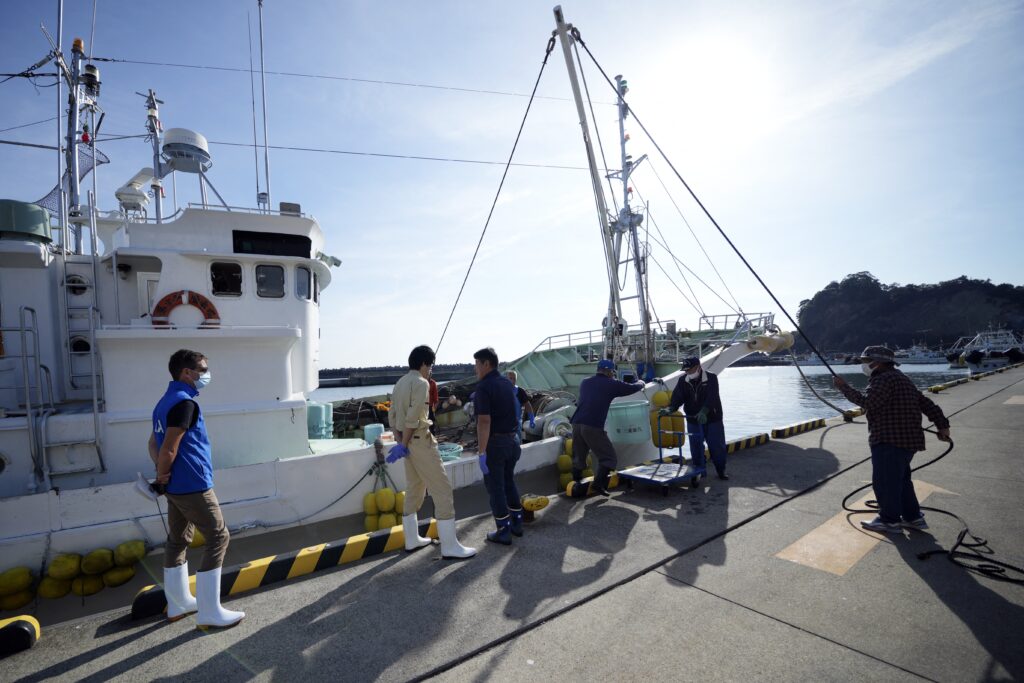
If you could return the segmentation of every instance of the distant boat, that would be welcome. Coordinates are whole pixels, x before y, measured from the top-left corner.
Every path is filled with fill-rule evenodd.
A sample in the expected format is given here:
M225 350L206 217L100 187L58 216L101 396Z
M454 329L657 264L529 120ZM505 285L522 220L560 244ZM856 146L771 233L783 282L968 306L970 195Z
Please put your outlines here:
M897 363L902 364L916 365L931 364L942 364L947 362L947 358L944 352L930 349L922 345L916 344L907 349L901 349L894 352L895 359Z

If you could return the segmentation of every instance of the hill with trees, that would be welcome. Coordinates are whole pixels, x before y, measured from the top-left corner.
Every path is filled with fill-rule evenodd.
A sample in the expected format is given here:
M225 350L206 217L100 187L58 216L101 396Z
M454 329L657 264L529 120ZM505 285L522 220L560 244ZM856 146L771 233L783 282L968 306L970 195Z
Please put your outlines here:
M885 344L892 348L905 348L916 342L933 347L947 347L961 336L970 336L990 328L1008 328L1018 332L1024 327L1024 287L1007 284L994 284L989 280L970 279L965 276L935 284L883 284L868 271L848 275L839 282L833 281L811 298L800 302L797 315L800 326L820 350L839 351L858 351L870 344ZM807 345L798 339L798 349Z

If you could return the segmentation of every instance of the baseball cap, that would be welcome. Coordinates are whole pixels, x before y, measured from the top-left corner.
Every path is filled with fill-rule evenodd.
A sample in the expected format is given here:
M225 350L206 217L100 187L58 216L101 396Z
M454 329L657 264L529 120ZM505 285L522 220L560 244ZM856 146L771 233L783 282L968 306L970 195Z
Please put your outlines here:
M681 360L681 368L684 370L690 369L700 364L700 361L698 357L689 357Z
M597 367L598 370L614 370L616 367L615 363L609 359L603 359L598 362Z

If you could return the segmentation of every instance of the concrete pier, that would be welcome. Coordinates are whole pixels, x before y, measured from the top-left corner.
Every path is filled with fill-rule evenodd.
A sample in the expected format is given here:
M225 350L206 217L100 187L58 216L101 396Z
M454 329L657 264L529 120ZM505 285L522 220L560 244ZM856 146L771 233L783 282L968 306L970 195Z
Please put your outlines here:
M952 545L960 528L953 518L926 512L931 531L881 537L858 529L863 516L842 513L840 500L870 479L866 424L858 418L730 456L730 482L710 478L701 489L675 491L664 497L655 490L620 491L608 499L554 500L511 548L484 543L491 522L485 514L459 521L461 540L480 549L478 557L464 562L441 561L436 548L389 554L233 598L227 604L248 614L238 627L219 633L196 631L191 617L170 625L156 619L131 623L124 608L45 628L36 647L0 662L2 680L290 680L399 681L432 678L451 681L568 680L1024 680L1024 588L971 574L939 555L922 561L917 554ZM1024 567L1024 523L1020 493L1024 480L1024 370L1017 369L954 388L932 397L950 415L956 448L949 456L914 476L924 504L956 512L1005 562ZM917 465L941 453L943 445L929 434L928 450L914 457Z

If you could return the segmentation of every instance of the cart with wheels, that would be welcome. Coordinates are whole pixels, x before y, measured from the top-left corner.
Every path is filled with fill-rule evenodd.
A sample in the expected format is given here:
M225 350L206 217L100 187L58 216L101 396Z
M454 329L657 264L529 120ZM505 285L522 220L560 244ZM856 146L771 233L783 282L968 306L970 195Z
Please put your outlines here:
M669 488L687 484L692 488L697 488L706 474L704 469L698 470L693 467L689 458L684 455L683 449L686 433L663 428L662 420L671 416L659 415L657 421L657 430L659 434L658 458L656 462L639 465L619 471L618 475L630 489L635 482L661 487L662 495L668 495ZM680 436L677 454L666 453L667 448L663 446L668 435Z

